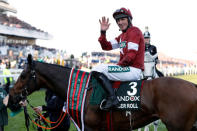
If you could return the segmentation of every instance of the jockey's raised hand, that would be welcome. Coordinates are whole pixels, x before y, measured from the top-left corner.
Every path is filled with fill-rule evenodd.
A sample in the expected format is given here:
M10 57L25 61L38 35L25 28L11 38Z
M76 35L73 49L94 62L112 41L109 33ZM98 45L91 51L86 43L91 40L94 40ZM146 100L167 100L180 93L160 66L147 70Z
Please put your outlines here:
M102 20L99 19L100 24L101 28L101 31L107 31L108 30L110 25L109 20L109 18L103 17L102 16Z

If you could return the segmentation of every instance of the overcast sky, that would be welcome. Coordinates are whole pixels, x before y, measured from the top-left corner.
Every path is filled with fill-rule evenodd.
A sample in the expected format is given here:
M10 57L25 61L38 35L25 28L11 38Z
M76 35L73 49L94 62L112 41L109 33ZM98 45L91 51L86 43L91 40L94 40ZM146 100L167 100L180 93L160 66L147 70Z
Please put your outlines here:
M61 49L65 50L69 53L79 55L83 52L88 51L101 51L98 39L100 32L99 18L103 16L109 17L111 25L107 33L108 40L112 39L121 33L112 16L112 13L117 9L123 7L129 8L133 16L133 25L139 27L143 33L147 25L151 34L151 43L157 46L158 52L162 52L170 56L197 60L197 38L196 30L197 32L197 15L196 0L8 0L11 6L15 7L17 10L17 17L28 23L53 35L53 39L48 41L38 41L39 45Z

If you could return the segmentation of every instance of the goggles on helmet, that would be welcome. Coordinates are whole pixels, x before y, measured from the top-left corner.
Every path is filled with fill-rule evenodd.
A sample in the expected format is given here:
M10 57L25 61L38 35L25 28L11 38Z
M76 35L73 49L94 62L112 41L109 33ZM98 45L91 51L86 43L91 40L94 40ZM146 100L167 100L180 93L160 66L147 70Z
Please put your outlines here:
M116 20L121 18L130 17L132 20L132 14L131 16L130 10L124 9L126 8L120 8L122 9L117 9L113 14L114 19L116 19Z

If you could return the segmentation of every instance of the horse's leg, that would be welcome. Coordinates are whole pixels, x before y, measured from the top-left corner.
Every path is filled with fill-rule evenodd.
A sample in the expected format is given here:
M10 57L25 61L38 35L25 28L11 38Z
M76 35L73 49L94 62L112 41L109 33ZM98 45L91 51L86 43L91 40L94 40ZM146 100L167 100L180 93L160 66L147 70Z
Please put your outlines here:
M190 118L190 121L189 119L187 123L184 119L185 123L184 123L180 120L185 118L181 118L178 120L175 121L177 122L171 122L173 121L164 122L163 120L163 123L167 126L165 127L169 130L167 131L190 131L192 127L193 123L192 125L193 122ZM178 123L179 122L181 123Z
M196 119L195 123L194 123L192 128L191 131L197 131L197 121Z
M101 115L99 115L100 113L100 111L98 107L96 106L88 106L88 107L85 114L85 125L87 126L88 130L88 131L92 129L93 130L95 130L93 131L100 129L97 127L100 127L101 119Z
M84 130L87 131L99 131L99 128L95 129L93 129L87 126L86 125Z
M167 126L165 127L169 130L167 131L189 131L191 130L194 123L196 119L197 113L194 111L195 107L192 111L191 109L189 115L186 114L189 114L185 111L179 112L174 112L168 113L168 116L163 116L161 118L162 122ZM165 114L167 115L167 113ZM170 115L171 113L171 117ZM172 117L173 116L175 117Z
M197 128L193 128L193 126L195 123L197 116L197 114L194 110L193 113L191 112L188 120L187 121L186 125L185 126L185 131L189 130L196 131L197 131Z
M187 120L186 118L185 121L184 130L182 131L190 131L192 129L193 125L195 122L197 117L195 116L197 116L197 112L193 109L190 113Z
M149 128L150 124L148 125L146 125L144 129L144 131L149 131Z
M193 131L197 131L197 128L195 127L194 127L190 130Z
M158 131L157 130L159 122L159 120L153 122L154 127L154 131Z

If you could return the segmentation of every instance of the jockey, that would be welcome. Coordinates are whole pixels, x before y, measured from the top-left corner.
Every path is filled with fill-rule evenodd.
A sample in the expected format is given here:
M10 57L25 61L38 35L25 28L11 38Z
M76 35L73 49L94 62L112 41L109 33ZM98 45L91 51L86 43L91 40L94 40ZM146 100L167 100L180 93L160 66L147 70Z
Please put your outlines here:
M145 78L148 79L153 79L158 77L162 77L164 76L161 72L156 69L156 64L158 63L158 59L157 48L153 45L150 44L150 34L148 30L148 27L146 27L146 31L144 33L145 48L145 52L144 63L145 68L143 73Z
M141 78L142 72L144 69L144 53L145 47L143 35L139 28L136 27L132 25L132 18L133 18L129 9L124 8L120 8L113 13L113 16L117 23L119 27L119 30L123 32L117 37L113 40L109 41L107 41L106 36L106 32L109 28L110 25L108 17L106 20L106 17L102 17L102 20L99 20L101 29L101 34L98 40L100 43L103 50L107 50L120 49L120 59L117 65L109 64L102 64L97 66L92 69L92 74L102 85L102 86L108 95L108 97L106 103L103 108L104 109L106 110L119 106L119 103L111 84L110 80L115 81L127 81L136 80Z

